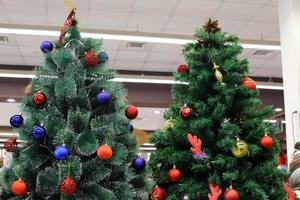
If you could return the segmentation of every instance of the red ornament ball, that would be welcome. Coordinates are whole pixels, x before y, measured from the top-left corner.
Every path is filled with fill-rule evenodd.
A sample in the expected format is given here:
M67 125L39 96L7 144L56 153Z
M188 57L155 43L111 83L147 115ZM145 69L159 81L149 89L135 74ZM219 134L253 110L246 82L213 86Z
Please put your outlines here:
M255 90L256 88L256 82L252 79L248 77L246 77L243 81L242 79L242 84L249 90Z
M185 106L181 108L179 112L179 114L181 118L186 119L190 117L192 113L192 109L186 106Z
M273 144L273 140L272 137L271 137L267 135L266 135L260 138L260 146L264 149L268 150L272 148Z
M187 65L183 64L182 64L178 66L177 71L179 73L185 73L189 72L189 69Z
M129 105L125 110L125 114L128 119L134 119L136 118L138 114L138 110L137 107L133 106L134 105Z
M65 180L62 181L60 185L60 191L66 196L70 196L74 194L76 189L76 184L74 180L69 176L68 175L65 179Z
M22 196L26 194L27 192L27 187L25 182L21 179L18 180L13 182L13 184L11 186L11 191L14 195L18 196Z
M167 194L165 190L157 186L158 187L153 188L150 193L150 200L165 200L166 198L166 194Z
M11 138L6 140L4 145L4 149L9 152L13 152L16 147L17 143L17 139L15 138Z
M224 200L239 200L239 193L234 189L230 188L229 190L228 188L224 194Z
M96 54L92 51L91 51L87 54L86 54L84 59L86 64L91 67L95 67L99 62L99 60Z
M175 168L174 168L170 170L169 170L168 174L168 178L170 182L175 183L179 182L181 179L181 174L180 170L179 170Z
M45 94L41 92L38 92L34 94L33 97L33 103L37 106L42 106L46 103L47 99Z
M106 144L104 145L102 145L98 147L97 151L97 155L99 159L104 160L109 160L112 156L113 153L111 147Z

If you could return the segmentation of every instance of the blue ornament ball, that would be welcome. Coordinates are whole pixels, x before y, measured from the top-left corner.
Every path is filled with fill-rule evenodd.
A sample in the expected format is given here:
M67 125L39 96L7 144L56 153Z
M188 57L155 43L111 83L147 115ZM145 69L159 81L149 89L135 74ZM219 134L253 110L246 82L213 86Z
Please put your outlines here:
M31 133L32 133L32 137L37 140L43 139L46 135L46 131L44 127L39 125L35 126L34 126Z
M133 132L134 128L131 123L128 123L128 129L130 132L131 134Z
M102 63L107 62L109 58L109 55L104 51L103 51L98 54L98 58L101 64Z
M10 119L10 123L12 127L17 128L21 127L23 125L23 121L24 121L22 116L20 115L13 115Z
M45 53L51 52L53 49L53 45L51 41L43 41L40 46L40 49Z
M57 146L55 149L53 154L56 160L61 160L66 159L69 154L69 150L64 146Z
M107 92L103 90L102 92L98 93L96 97L96 101L99 105L103 105L108 104L111 98L111 97L110 93Z
M142 157L138 157L133 160L132 165L135 170L140 171L144 169L146 165L146 162Z

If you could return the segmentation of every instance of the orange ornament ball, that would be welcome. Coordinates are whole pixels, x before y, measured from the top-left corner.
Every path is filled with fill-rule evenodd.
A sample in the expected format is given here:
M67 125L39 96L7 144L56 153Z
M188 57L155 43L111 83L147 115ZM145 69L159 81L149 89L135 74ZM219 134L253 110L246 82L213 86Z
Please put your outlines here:
M113 153L111 147L105 144L106 145L102 145L98 147L97 151L97 155L100 160L109 160L112 156Z
M248 77L246 77L242 82L243 85L249 90L255 90L256 88L256 82L252 79Z
M171 183L176 183L180 181L181 179L181 173L178 169L174 168L170 170L169 170L168 174L168 178Z
M239 195L238 191L232 188L229 189L228 188L224 194L224 200L239 200Z
M18 196L22 196L26 194L27 192L27 188L26 184L23 180L19 179L19 180L13 182L13 184L11 186L11 191L14 195Z
M264 149L268 150L272 148L273 146L273 141L272 137L271 137L267 135L266 135L260 138L260 146Z

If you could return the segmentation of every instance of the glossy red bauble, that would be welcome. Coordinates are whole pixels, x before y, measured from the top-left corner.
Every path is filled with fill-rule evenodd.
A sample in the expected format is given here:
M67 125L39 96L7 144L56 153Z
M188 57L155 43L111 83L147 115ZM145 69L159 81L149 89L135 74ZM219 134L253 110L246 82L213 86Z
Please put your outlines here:
M134 105L129 105L125 110L125 114L128 119L134 119L136 118L138 114L138 110L137 107L133 106Z
M168 174L168 178L170 182L175 183L179 182L181 179L181 173L178 169L174 168L170 170L169 170Z
M189 72L189 69L187 65L183 64L182 64L178 66L177 71L179 73L185 73Z
M267 149L268 150L272 148L273 146L273 141L272 137L271 137L267 135L266 135L260 138L260 145L263 149Z
M248 77L246 78L242 81L242 84L249 90L255 90L256 88L256 82L252 79Z
M63 181L60 186L60 191L66 196L70 196L74 194L76 189L76 184L74 180L69 176L67 176Z
M13 182L13 184L11 186L11 191L14 195L18 196L22 196L26 194L27 192L27 188L26 184L23 180L19 179L19 180Z
M99 62L98 56L92 51L91 51L87 54L86 54L84 59L86 64L91 67L95 67Z
M111 147L105 144L106 145L102 145L98 147L97 151L97 155L99 159L104 160L109 160L112 156L113 153Z
M239 193L234 189L230 188L229 190L228 188L224 194L224 200L239 200Z
M155 187L151 190L150 195L150 200L165 200L166 198L166 194L167 194L165 190L157 186L158 187Z
M34 94L33 97L33 103L37 106L42 106L46 103L47 99L45 94L41 92L38 92Z
M181 118L186 119L190 117L192 113L192 109L186 106L185 106L181 108L179 112L179 114Z

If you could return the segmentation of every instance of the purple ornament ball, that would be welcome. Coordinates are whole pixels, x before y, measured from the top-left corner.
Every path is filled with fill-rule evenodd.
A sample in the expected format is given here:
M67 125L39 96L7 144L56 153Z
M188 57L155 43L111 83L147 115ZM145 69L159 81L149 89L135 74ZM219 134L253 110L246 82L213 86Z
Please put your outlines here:
M107 92L103 90L102 92L98 93L96 97L96 101L99 105L103 105L108 104L111 98L111 97L110 93Z

